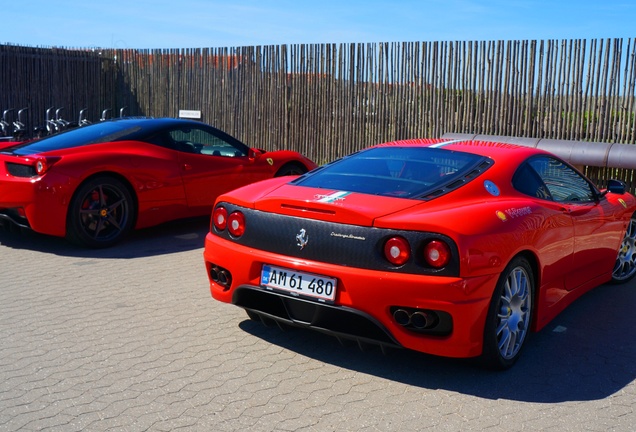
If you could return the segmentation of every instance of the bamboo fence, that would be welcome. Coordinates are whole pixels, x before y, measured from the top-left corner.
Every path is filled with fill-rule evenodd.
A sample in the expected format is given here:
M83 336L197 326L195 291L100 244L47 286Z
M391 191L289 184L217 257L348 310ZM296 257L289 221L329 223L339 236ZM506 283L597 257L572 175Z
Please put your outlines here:
M36 48L0 44L0 109L28 107L28 123L33 126L44 123L44 113L48 107L64 107L64 115L70 120L85 107L95 122L106 108L116 117L122 108L127 116L177 117L180 109L201 110L202 120L221 128L252 146L268 150L289 149L300 151L321 164L378 142L417 137L437 137L450 132L636 144L635 110L636 86L636 39L598 39L590 40L401 42L389 43L321 44L156 50ZM590 170L592 175L602 181L608 173ZM631 171L618 173L631 183Z

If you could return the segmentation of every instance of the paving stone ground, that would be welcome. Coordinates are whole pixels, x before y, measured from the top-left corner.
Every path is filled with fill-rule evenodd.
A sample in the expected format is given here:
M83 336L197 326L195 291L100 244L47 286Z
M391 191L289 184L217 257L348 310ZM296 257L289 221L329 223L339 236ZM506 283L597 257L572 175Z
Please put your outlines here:
M241 309L214 301L209 294L201 249L208 223L204 218L137 232L117 247L96 251L76 248L59 239L28 233L0 232L0 431L507 431L633 431L636 427L636 281L622 286L605 285L582 297L541 332L533 334L519 363L507 372L492 372L481 369L471 362L443 359L398 349L385 355L375 348L362 351L355 347L342 347L334 338L304 330L282 331L249 321Z

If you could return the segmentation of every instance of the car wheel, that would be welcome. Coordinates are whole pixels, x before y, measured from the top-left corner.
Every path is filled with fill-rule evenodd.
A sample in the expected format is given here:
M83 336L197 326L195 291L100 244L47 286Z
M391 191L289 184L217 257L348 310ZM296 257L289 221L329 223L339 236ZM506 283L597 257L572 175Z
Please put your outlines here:
M623 240L619 248L615 265L612 274L612 283L624 283L632 279L636 276L636 214L632 216L632 217L629 223Z
M75 193L69 207L67 222L67 236L69 240L80 245L95 248L109 247L121 240L130 230L133 225L135 211L132 196L125 184L113 177L101 176L89 180L81 185Z
M288 176L293 176L301 175L307 172L307 168L300 164L296 163L289 163L284 165L276 172L275 177Z
M512 366L518 359L529 331L532 314L534 283L534 278L532 270L527 260L522 257L516 257L506 268L500 276L490 303L484 331L484 343L482 360L486 366L496 369L506 369Z

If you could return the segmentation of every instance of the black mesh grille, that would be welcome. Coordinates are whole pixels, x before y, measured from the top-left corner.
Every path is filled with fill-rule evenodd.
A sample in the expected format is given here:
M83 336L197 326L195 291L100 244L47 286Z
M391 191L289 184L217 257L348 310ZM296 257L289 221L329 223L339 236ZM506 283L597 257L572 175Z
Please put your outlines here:
M25 165L12 163L6 163L6 167L9 174L16 177L36 177L36 172L34 167L29 165Z

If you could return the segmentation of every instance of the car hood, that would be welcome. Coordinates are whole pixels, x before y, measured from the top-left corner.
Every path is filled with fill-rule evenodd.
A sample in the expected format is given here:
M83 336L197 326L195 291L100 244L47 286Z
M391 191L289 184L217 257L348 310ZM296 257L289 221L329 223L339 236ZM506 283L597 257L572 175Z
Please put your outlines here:
M372 226L376 219L385 216L413 207L422 203L418 200L379 196L333 190L303 187L288 183L268 192L253 203L256 210L327 221L365 226Z

